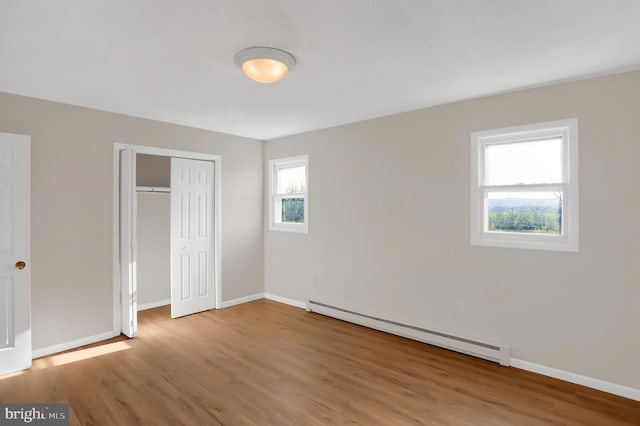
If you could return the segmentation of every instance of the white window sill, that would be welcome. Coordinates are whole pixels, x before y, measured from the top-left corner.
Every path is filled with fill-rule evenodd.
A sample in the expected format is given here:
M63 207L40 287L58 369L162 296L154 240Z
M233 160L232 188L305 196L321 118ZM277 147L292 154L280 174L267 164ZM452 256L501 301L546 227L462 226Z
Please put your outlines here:
M270 231L283 232L301 233L308 234L308 226L304 225L292 224L272 224L269 228Z
M564 237L524 235L501 235L497 233L491 233L471 239L471 246L477 246L524 249L553 251L576 252L580 251L578 241L572 241ZM557 242L553 240L557 238Z

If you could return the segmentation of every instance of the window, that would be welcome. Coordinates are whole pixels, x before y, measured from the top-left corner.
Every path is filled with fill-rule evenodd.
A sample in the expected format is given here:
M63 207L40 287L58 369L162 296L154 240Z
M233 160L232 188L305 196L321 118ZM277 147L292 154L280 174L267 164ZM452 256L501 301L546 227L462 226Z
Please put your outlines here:
M269 161L270 179L270 230L308 233L308 156L300 156Z
M471 245L477 245L565 251L578 251L578 146L577 119L571 119L525 126L477 132L471 134Z

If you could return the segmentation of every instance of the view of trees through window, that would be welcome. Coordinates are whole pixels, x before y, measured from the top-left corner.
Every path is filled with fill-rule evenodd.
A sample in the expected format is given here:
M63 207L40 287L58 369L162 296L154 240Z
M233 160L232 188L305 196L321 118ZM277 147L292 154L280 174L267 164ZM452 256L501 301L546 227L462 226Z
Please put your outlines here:
M281 221L284 223L304 223L304 198L283 198L282 201L282 214Z
M284 223L304 223L304 198L282 198L282 214L281 221ZM288 194L296 194L305 192L304 174L304 167L296 167L298 168L284 169L288 171L292 171L297 174L296 179L288 183L285 192ZM284 178L279 181L285 183L287 183Z
M531 198L521 196L515 197L494 198L490 195L488 201L488 230L495 232L508 232L539 233L559 235L562 233L562 193L545 193L547 197Z

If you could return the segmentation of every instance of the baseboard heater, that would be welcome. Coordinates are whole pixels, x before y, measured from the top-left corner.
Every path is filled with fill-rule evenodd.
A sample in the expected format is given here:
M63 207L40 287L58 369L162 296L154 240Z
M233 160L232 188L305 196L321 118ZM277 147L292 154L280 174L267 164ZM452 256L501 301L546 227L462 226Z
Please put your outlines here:
M307 311L324 315L396 335L458 352L496 362L504 366L510 366L510 351L509 347L478 341L441 332L405 324L346 309L321 302L309 300L307 304Z

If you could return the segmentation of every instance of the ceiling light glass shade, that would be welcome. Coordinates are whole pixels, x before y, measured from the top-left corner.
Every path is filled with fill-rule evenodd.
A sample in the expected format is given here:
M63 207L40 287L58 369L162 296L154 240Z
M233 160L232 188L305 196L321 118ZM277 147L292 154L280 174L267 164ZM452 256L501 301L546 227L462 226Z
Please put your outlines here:
M286 75L288 68L284 63L270 59L253 59L245 62L242 66L242 70L249 78L262 83L269 83L277 81Z
M287 52L279 49L264 47L252 47L237 52L234 57L236 64L240 66L245 74L250 78L261 83L271 83L279 80L287 74L295 65L295 60L293 56Z

